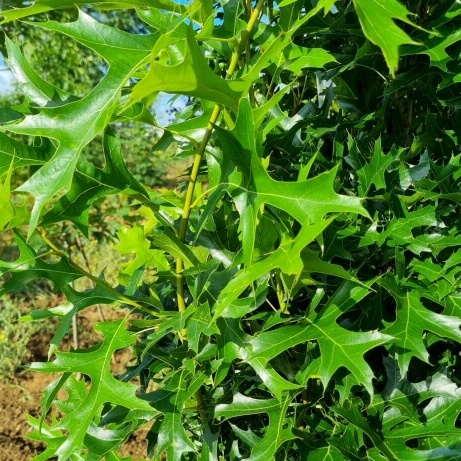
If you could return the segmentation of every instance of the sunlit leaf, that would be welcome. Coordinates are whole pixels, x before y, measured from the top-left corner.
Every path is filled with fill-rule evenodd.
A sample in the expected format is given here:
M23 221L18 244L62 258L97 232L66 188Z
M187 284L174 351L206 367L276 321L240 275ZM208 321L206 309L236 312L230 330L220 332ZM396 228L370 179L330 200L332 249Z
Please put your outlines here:
M178 41L174 36L164 35L153 50L149 70L145 78L136 85L132 93L132 101L137 101L160 91L177 94L184 94L235 107L247 88L247 83L235 81L225 81L212 72L195 39L192 29L188 27L185 39Z
M64 372L83 373L91 379L91 386L82 403L68 413L61 419L57 427L60 431L67 430L67 436L60 440L61 444L55 453L59 460L67 460L75 451L83 446L85 437L92 423L101 410L103 404L108 403L121 406L131 410L145 410L155 415L155 411L151 409L150 405L136 396L136 386L131 384L121 382L114 378L110 371L111 360L114 352L119 349L131 345L136 340L135 336L126 332L126 319L103 323L96 327L104 336L104 341L93 349L70 352L55 352L56 358L52 363L33 363L29 369L41 372L51 373Z
M255 238L256 220L257 212L263 204L271 205L288 213L300 223L304 224L317 222L325 216L327 208L330 212L349 212L367 215L358 198L339 195L334 191L333 186L336 171L332 170L309 180L296 182L280 182L271 178L263 166L260 157L261 148L258 137L252 135L254 127L250 103L244 98L240 103L238 117L234 129L230 132L218 128L218 134L225 154L236 166L242 176L241 183L236 186L230 183L230 191L242 216L242 239L245 243L245 257L248 264L252 258L251 253ZM229 179L222 177L223 182Z
M50 21L41 24L41 27L67 34L102 54L109 64L109 70L98 86L85 97L80 100L59 106L42 108L40 114L27 116L21 123L1 127L12 132L28 135L37 135L49 137L56 143L55 151L49 154L49 160L31 178L19 187L18 191L27 192L33 195L35 200L30 222L29 237L38 224L43 210L56 194L70 188L80 152L95 136L102 133L117 106L121 90L126 81L149 54L150 48L155 41L156 36L134 36L103 25L81 12L78 21L68 24L61 24ZM124 54L123 65L120 57Z
M395 19L413 26L412 20L408 19L410 11L397 0L389 0L384 3L377 0L354 0L353 2L364 32L367 38L373 43L381 48L391 73L394 77L398 67L399 57L399 47L404 44L418 44L403 29L396 24Z
M15 214L15 211L10 199L10 186L12 170L12 166L8 171L4 180L3 184L0 183L0 230L2 230L13 218Z
M388 334L395 336L397 359L403 375L407 372L412 357L417 357L423 361L428 361L429 355L423 340L425 332L430 331L442 337L447 337L459 342L461 342L461 321L456 317L448 316L436 313L429 310L421 303L420 296L417 292L409 292L399 288L390 276L380 282L393 296L397 304L397 318L395 322L384 330Z

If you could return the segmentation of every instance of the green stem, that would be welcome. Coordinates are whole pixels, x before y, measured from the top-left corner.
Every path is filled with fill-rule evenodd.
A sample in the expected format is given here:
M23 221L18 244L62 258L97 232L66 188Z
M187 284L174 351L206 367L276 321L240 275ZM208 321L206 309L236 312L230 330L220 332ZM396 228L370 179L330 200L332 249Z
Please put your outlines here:
M201 162L212 132L221 112L221 107L216 103L212 113L203 138L196 152L184 204L182 217L178 234L179 239L184 242L186 238L188 223L192 207L192 202ZM226 79L231 78L236 69L241 52L244 50L254 25L259 17L261 10L265 0L259 0L253 11L245 31L241 36L241 42L238 47L233 53L226 75ZM186 307L185 299L184 262L181 258L176 258L177 296L178 310L181 312L185 311ZM207 422L207 413L201 387L193 394L197 403L197 409L203 425ZM184 331L179 334L184 337L188 334Z
M207 145L212 133L214 123L215 125L222 109L216 104L214 108L202 141L195 155L194 160L184 204L182 217L178 234L180 241L184 243L186 235L188 223L192 207L191 206L192 202L201 162ZM184 294L184 277L183 273L184 267L184 262L181 258L177 258L176 263L177 287L177 294L178 310L182 313L186 308Z
M221 112L221 107L216 103L212 113L203 138L199 146L195 155L184 204L182 217L178 234L179 239L183 242L185 241L189 219L192 208L192 202L201 162L213 130L213 128L217 121ZM251 15L250 19L244 31L242 32L241 41L238 47L233 53L226 75L226 79L230 79L236 70L239 58L241 53L244 49L253 28L259 16L265 0L259 0ZM184 277L183 273L184 269L184 262L181 258L177 258L176 263L177 297L178 309L181 313L186 309L185 298Z
M284 291L280 274L277 272L273 275L275 275L276 285L276 292L280 310L283 313L288 313L287 306L285 300L285 295Z

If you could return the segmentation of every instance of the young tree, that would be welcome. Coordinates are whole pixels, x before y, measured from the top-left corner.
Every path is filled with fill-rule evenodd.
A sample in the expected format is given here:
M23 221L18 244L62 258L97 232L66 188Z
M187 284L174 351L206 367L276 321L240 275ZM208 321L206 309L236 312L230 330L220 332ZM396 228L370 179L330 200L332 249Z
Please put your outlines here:
M50 345L50 362L31 364L32 371L62 374L44 393L42 419L31 419L32 437L48 445L35 460L119 460L118 449L138 427L153 421L148 437L150 458L173 460L421 460L455 460L461 458L459 360L461 336L459 194L460 171L458 107L460 5L451 1L344 0L222 1L197 0L187 5L169 0L97 2L101 10L134 8L145 29L127 32L84 12L85 2L37 0L32 5L2 11L4 24L63 8L81 7L75 21L32 21L35 27L59 33L91 50L104 61L104 76L89 91L77 98L47 81L30 66L17 44L6 37L8 60L28 98L0 128L1 226L14 231L20 257L14 262L0 261L5 280L0 293L17 290L39 277L48 278L68 299L60 308L30 313L32 319L55 317L62 320ZM123 123L157 124L149 108L160 91L194 98L194 104L181 121L165 128L159 147L177 142L192 164L188 186L184 191L149 192L125 165L123 150L112 126ZM77 265L47 234L49 224L68 220L84 233L92 232L89 211L100 196L127 193L138 219L119 231L118 252L135 257L120 270L118 287ZM94 348L64 352L58 349L74 314L98 302L129 310L123 319L96 325L104 340ZM110 363L114 351L131 345L138 362L118 378L110 374ZM97 167L82 157L83 148L101 134L104 140L105 166ZM11 193L11 171L31 165L31 176ZM31 213L20 211L9 195L26 194L34 199ZM96 287L83 293L73 289L70 282L88 276ZM34 251L31 236L38 236L50 248L45 254ZM44 416L55 405L61 416L48 422ZM17 142L10 133L30 137L30 143ZM83 372L90 384L74 378ZM57 395L64 387L67 401Z

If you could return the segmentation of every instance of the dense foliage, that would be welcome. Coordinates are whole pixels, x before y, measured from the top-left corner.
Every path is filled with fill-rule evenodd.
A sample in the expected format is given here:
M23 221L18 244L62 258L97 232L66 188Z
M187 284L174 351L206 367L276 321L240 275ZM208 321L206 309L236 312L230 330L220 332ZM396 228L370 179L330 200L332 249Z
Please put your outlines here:
M199 0L185 4L167 0L97 1L100 11L135 8L143 27L128 33L83 10L85 1L36 0L32 5L2 11L4 25L18 20L61 35L89 49L104 62L102 79L83 96L55 86L33 70L17 44L6 36L7 60L27 95L23 103L3 111L0 138L0 227L14 232L19 255L15 261L0 261L4 280L0 293L19 290L40 277L50 280L68 301L57 308L30 312L29 320L60 319L50 346L49 363L32 363L32 371L62 374L44 393L42 419L31 418L32 438L46 442L48 448L35 460L121 460L117 449L138 428L149 422L149 458L175 460L455 460L461 459L460 331L461 317L460 155L459 68L461 5L453 1L341 0L223 1ZM190 104L179 121L165 128L153 151L173 145L192 163L187 191L150 191L127 167L116 129L124 124L158 125L150 108L160 91L190 97ZM55 222L70 222L86 236L98 224L90 220L90 211L102 197L125 193L131 202L130 218L118 234L117 251L133 258L120 269L118 287L105 282L104 274L91 274L72 259L47 231ZM99 302L127 309L123 319L97 324L104 341L89 349L64 352L59 348L75 314ZM114 351L131 346L138 362L116 378L109 369ZM73 22L47 20L42 14L77 4L82 8ZM105 165L96 165L83 153L86 145L102 136ZM13 171L30 166L30 177L13 191L9 184ZM95 287L79 293L71 283L86 276ZM17 199L24 194L33 197L33 209ZM49 249L38 254L33 243L40 239ZM52 406L59 416L46 418Z

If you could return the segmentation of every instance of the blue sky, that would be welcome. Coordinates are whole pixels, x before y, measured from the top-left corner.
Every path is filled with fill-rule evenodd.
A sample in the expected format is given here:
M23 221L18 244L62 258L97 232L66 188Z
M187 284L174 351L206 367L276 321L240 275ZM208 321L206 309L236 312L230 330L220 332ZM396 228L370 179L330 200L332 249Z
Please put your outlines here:
M8 70L2 70L4 69L0 70L0 93L6 93L10 91L13 87L12 85L14 81L14 77L12 73Z
M5 63L1 54L0 55L0 93L5 93L11 90L15 79L12 73L7 67Z
M170 99L174 96L164 93L160 93L157 98L153 106L157 122L162 126L166 126L171 123L171 115L167 114L167 109L176 108L179 110L183 109L185 105L185 98L179 98L172 104L170 104ZM0 94L4 94L14 89L15 78L12 72L8 68L5 63L3 57L0 52Z

